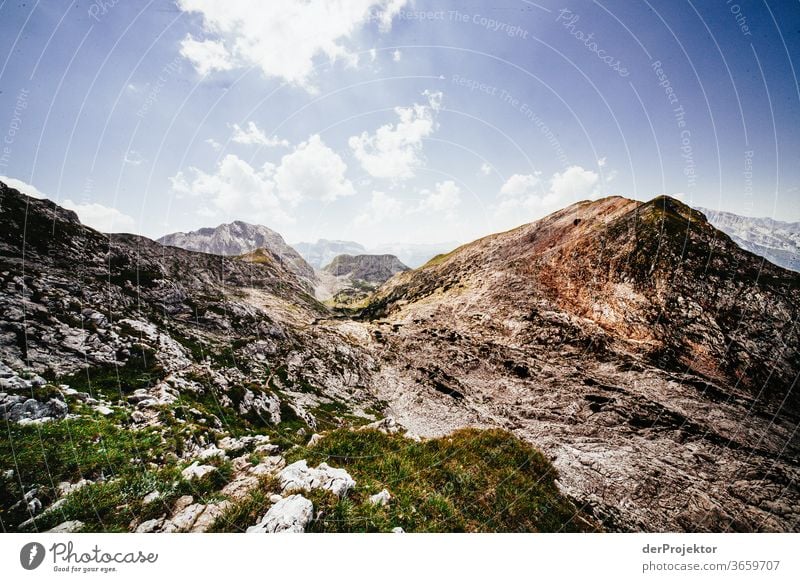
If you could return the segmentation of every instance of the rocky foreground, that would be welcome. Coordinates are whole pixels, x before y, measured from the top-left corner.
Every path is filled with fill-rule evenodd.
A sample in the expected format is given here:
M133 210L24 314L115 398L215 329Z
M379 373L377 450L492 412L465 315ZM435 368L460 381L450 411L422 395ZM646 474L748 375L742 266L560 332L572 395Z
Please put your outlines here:
M800 278L740 249L696 212L667 197L644 204L620 198L580 203L520 229L482 239L390 279L356 316L329 310L315 299L297 269L267 252L229 258L164 246L139 236L101 234L81 225L73 213L0 185L0 414L7 429L0 439L0 523L5 531L61 530L164 531L590 531L798 531L800 514L797 375Z

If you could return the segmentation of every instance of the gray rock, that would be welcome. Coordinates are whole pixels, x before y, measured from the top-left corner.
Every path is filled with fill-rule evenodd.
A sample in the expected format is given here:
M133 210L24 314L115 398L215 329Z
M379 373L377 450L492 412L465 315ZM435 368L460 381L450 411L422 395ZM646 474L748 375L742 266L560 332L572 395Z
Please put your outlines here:
M49 530L47 530L47 533L73 533L78 531L82 529L85 525L82 521L76 520L71 520L69 521L65 521Z
M190 480L200 479L217 470L216 467L209 465L201 465L196 461L189 466L182 470L181 475L187 480L192 481Z
M247 529L247 533L303 533L306 527L313 517L313 505L311 501L299 494L294 494L282 499L273 505L258 524Z
M324 489L332 492L339 497L345 496L349 490L356 486L356 481L343 469L333 468L322 462L317 468L310 468L305 460L300 460L286 467L279 473L278 478L284 492L299 491L309 491L313 489Z

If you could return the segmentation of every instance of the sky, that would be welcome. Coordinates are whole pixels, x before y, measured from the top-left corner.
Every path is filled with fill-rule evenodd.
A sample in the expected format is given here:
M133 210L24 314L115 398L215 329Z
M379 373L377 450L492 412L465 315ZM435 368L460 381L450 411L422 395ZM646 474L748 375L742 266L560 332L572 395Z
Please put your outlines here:
M342 0L177 0L73 2L0 0L0 179L76 211L83 222L104 231L140 233L150 237L238 220L263 224L280 232L290 242L345 238L365 244L463 242L532 221L576 201L616 194L645 201L665 192L696 206L792 221L800 220L800 63L800 4L794 1L674 0L530 1Z

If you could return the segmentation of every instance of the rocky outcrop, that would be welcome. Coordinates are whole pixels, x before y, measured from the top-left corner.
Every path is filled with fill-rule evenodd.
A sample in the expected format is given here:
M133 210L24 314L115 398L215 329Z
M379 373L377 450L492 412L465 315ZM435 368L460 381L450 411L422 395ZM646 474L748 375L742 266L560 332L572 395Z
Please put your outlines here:
M317 468L310 468L305 460L300 460L284 468L278 475L278 479L284 492L305 491L310 491L314 489L321 489L330 491L340 498L345 496L356 484L352 477L343 469L333 468L322 462Z
M247 533L303 533L313 516L313 505L311 501L299 494L295 494L281 499L270 508L258 524L247 529Z

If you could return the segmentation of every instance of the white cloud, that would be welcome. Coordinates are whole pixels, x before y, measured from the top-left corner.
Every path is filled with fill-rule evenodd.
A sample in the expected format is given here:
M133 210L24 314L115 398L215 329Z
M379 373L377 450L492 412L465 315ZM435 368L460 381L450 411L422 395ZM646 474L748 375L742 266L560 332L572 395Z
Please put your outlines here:
M395 62L400 62L402 58L402 52L399 50L394 50L392 54L392 60Z
M201 15L204 35L214 39L200 42L190 36L182 42L181 54L190 59L201 74L239 66L258 66L267 77L276 77L313 91L311 79L316 58L323 56L332 61L341 59L352 65L358 60L349 46L359 31L373 19L378 21L380 30L384 32L389 31L393 18L408 0L308 0L301 2L294 0L272 0L265 2L258 0L177 0L180 10Z
M367 225L379 223L384 221L388 218L395 218L404 212L403 204L395 198L381 191L373 191L369 202L365 207L363 211L355 217L354 221L356 225Z
M304 198L313 198L331 202L338 198L355 194L352 183L345 177L347 166L338 154L324 144L319 135L312 135L307 141L299 144L293 152L284 156L275 174L275 181L282 198L292 201L297 201Z
M542 181L540 171L533 174L514 174L503 185L498 195L499 201L495 208L495 218L505 224L518 224L522 222L537 219L578 200L598 197L600 193L599 184L599 175L595 172L576 166L571 166L562 172L556 172L546 183Z
M46 198L46 196L34 186L18 179L0 175L0 182L4 183L9 187L17 190L34 198Z
M491 174L492 170L492 166L489 164L484 162L481 166L480 169L480 173L485 176L487 176Z
M550 184L550 192L560 200L569 201L575 201L583 199L596 197L597 193L595 189L599 181L599 176L596 172L585 169L579 166L574 165L569 167L562 173L555 173L551 179Z
M427 92L423 93L428 99L428 105L416 104L409 107L396 107L394 111L400 120L395 124L387 124L379 127L373 135L365 132L358 136L350 136L348 143L357 159L367 173L374 177L396 179L405 179L413 177L415 169L422 164L421 153L423 139L431 134L437 128L436 115L441 108L442 92Z
M204 76L215 71L223 71L233 69L236 65L232 55L227 50L221 42L211 40L199 41L195 39L190 35L187 35L185 39L181 42L180 54L191 62L200 75Z
M234 131L232 138L234 142L247 145L263 145L269 147L283 146L287 148L290 144L286 139L280 139L276 136L268 137L253 121L249 121L246 129L241 128L237 123L230 126Z
M461 204L461 190L452 180L436 183L434 191L426 190L422 190L423 198L415 211L419 212L449 213Z
M602 157L597 160L597 166L601 168L606 166L607 162L607 158L606 157Z
M76 212L79 218L82 223L102 232L131 232L135 229L136 223L134 219L114 208L97 203L76 203L69 199L65 199L61 204L62 207Z
M212 138L208 138L203 142L209 145L216 151L220 151L222 146L221 145L221 144Z
M534 196L539 189L541 172L537 172L534 174L525 174L527 175L516 174L512 175L503 185L500 191L500 195L513 197Z
M280 207L280 201L275 190L274 175L275 167L271 164L266 164L260 168L255 168L247 162L232 154L228 154L219 163L214 173L207 173L195 167L189 168L190 178L182 171L170 179L173 192L182 196L195 196L201 198L207 206L199 208L199 213L208 216L216 214L228 217L253 217L259 220L274 220L286 222L288 218Z
M283 156L279 165L267 163L260 167L255 167L233 154L226 155L212 173L193 167L170 178L171 189L177 196L193 196L202 199L197 212L205 217L222 215L233 218L248 218L269 223L279 222L288 223L293 222L285 207L310 199L329 201L356 193L352 184L346 177L347 166L337 154L323 143L319 135L312 135L308 140L298 145L293 152Z

